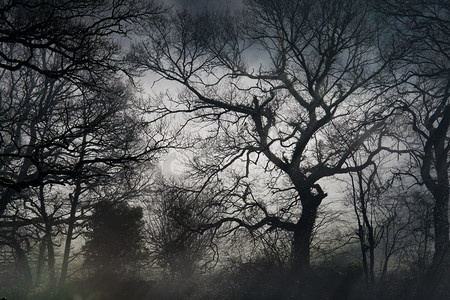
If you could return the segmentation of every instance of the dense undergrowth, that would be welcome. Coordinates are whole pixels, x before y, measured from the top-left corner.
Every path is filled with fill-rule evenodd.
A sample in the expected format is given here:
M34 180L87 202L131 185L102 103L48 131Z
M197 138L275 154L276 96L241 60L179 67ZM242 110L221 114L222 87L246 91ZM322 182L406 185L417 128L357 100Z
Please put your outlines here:
M22 299L39 300L116 300L125 299L130 300L161 299L188 300L230 299L243 300L276 299L335 300L341 299L358 300L365 300L390 299L394 300L421 299L450 299L450 280L445 277L439 285L424 291L423 280L402 274L391 275L382 282L368 283L364 280L361 268L355 264L340 268L319 267L306 274L299 276L288 270L269 265L259 264L244 264L237 268L219 271L210 275L197 278L185 279L168 278L150 281L137 278L122 278L113 274L101 274L88 279L69 282L64 288L54 289L43 287L26 292L18 287L5 289L1 289L2 296L6 296L8 300Z

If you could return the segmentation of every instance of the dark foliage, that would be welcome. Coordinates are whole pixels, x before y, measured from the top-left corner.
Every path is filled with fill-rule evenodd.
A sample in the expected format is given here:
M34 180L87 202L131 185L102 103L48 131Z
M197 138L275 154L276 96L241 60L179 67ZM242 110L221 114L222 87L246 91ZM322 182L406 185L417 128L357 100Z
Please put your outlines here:
M141 207L132 207L128 204L124 202L114 202L102 201L95 205L93 214L90 220L89 225L91 231L87 234L88 239L85 246L85 264L101 274L107 274L110 272L121 274L131 271L130 269L140 260L144 258L145 252L144 242L142 233L143 225L143 213Z

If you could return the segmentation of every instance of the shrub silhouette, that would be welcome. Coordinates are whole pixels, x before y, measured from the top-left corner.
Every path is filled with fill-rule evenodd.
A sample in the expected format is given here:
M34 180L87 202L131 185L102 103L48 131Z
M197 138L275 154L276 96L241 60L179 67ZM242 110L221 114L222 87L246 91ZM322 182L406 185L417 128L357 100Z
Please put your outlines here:
M95 205L93 214L89 222L90 232L85 247L85 264L99 274L111 272L117 274L124 274L132 270L137 263L145 257L145 249L142 231L144 225L142 208L138 207L132 207L128 204L124 202L113 202L101 201Z

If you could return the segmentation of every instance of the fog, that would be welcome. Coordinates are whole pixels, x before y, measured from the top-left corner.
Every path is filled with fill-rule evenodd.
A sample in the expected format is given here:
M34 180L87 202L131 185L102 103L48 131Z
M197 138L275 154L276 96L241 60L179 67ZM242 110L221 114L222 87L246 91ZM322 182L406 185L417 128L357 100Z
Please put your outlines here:
M448 5L421 1L346 1L270 0L72 1L22 0L0 3L0 237L0 299L102 299L334 299L450 299L449 212L449 142L450 133L448 24L450 13Z

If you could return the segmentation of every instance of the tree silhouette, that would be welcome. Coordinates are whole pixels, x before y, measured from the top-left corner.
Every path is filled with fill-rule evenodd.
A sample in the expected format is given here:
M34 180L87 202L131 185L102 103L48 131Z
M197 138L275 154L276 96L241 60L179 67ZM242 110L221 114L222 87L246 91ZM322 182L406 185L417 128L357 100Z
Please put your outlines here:
M56 2L49 0L19 0L17 1L3 1L0 5L0 68L12 71L16 71L22 68L28 68L52 78L64 78L88 84L94 86L96 81L102 79L104 72L125 70L118 52L119 48L114 36L126 36L131 33L136 21L156 17L160 10L153 2L136 0L128 1L93 1L83 0L74 2L66 0ZM45 51L51 59L59 60L58 66L36 64L35 55L41 51Z
M98 155L78 162L76 168L71 152L84 148L74 144L83 140L83 134L90 135L94 133L90 130L100 124L106 125L106 115L112 115L126 108L116 99L121 98L129 100L133 93L122 75L128 72L126 63L118 46L119 38L124 37L137 27L137 20L144 21L157 15L160 9L148 1L63 1L59 3L43 0L28 1L8 1L0 3L0 80L2 87L0 109L0 188L2 192L0 204L0 215L5 211L9 195L44 184L74 180L80 177L79 171L85 168L88 160L97 167L102 163L111 166L124 160L138 160L149 153L150 147L143 146L141 153L112 155L106 161ZM114 140L119 141L136 131L131 128L122 128L123 137L116 136ZM120 129L116 126L96 133L105 136ZM134 123L125 116L121 124ZM89 120L83 118L83 106L85 115L90 113ZM85 124L77 123L76 118L84 119ZM57 155L66 157L57 162Z
M389 56L381 53L378 47L383 42L379 35L381 28L371 23L375 18L365 1L248 1L242 18L205 13L193 16L183 11L167 16L167 20L148 33L144 42L135 45L130 57L141 70L150 70L185 87L185 92L173 100L176 106L161 107L159 111L166 114L177 112L189 113L189 123L203 124L204 128L200 132L202 147L209 149L197 155L194 161L196 170L210 181L218 179L219 183L236 179L229 186L236 188L228 193L230 212L204 228L217 228L230 222L251 230L265 227L282 229L293 233L293 260L298 269L308 269L310 265L310 244L318 207L327 195L319 181L324 178L362 169L370 164L373 157L382 149L380 141L388 112L379 111L377 107L375 79L379 79L389 60ZM261 171L273 179L268 186L275 193L274 200L269 197L258 197L248 184ZM358 148L364 149L366 155L360 165L349 167L346 163ZM232 168L239 169L226 178L219 175ZM255 62L256 53L261 59ZM282 191L291 194L288 198ZM274 212L270 207L279 207Z
M203 205L206 197L203 195L199 196L194 193L189 193L182 187L178 187L174 184L160 183L159 188L152 194L148 204L148 210L149 212L147 233L150 253L158 265L169 272L172 277L184 280L190 279L199 272L201 267L207 267L209 263L214 262L214 258L209 254L214 251L213 235L208 233L202 234L196 231L197 227L208 218L204 216Z
M388 102L389 106L397 106L404 114L402 129L399 133L400 139L411 154L411 164L418 168L420 175L415 177L419 184L424 184L434 197L434 230L435 238L434 242L435 250L430 272L430 282L438 283L437 277L446 280L450 263L449 214L449 196L450 186L449 182L450 120L450 87L449 24L450 8L447 2L433 2L418 0L404 2L387 0L382 2L384 11L392 19L392 26L398 33L398 47L405 49L404 54L398 61L393 73L395 88Z
M94 211L89 223L90 232L88 233L85 248L85 264L90 267L99 272L112 272L121 275L132 270L132 266L143 258L145 254L145 246L143 236L143 212L141 207L132 207L124 202L115 202L101 201L94 206Z

